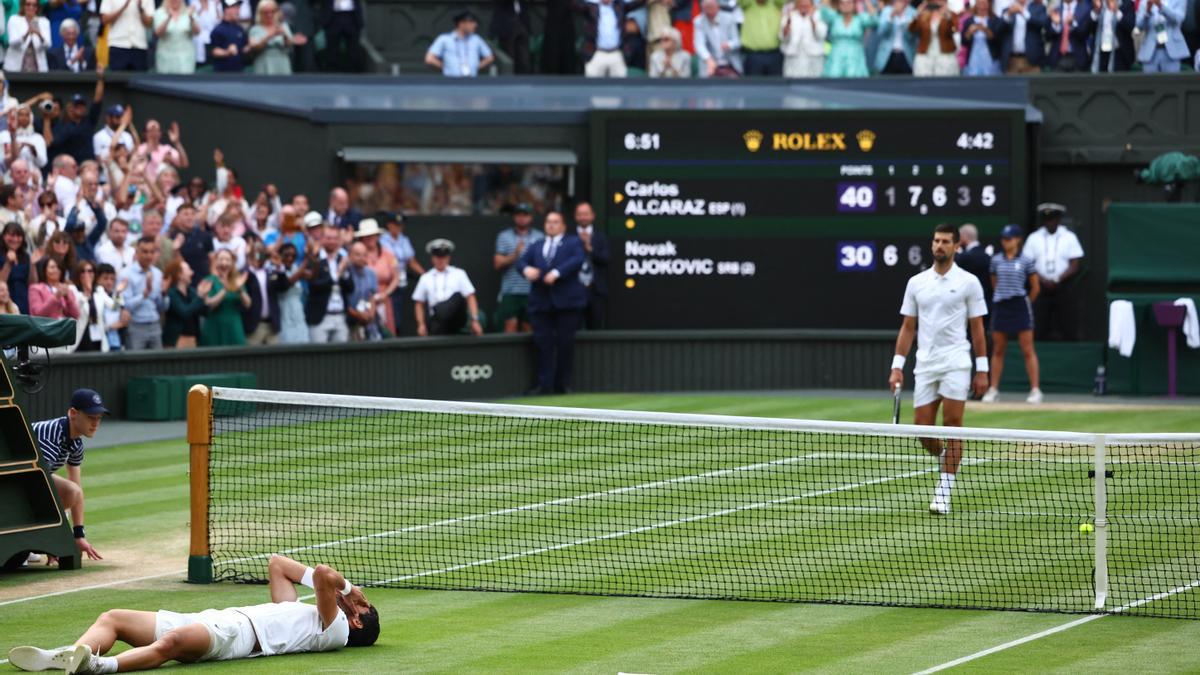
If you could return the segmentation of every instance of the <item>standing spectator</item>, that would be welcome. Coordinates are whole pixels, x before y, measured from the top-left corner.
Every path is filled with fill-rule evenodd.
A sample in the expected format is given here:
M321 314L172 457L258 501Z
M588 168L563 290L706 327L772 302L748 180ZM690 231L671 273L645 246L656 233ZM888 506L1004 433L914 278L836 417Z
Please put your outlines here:
M780 51L781 10L785 0L739 0L739 6L742 10L744 17L741 29L741 42L745 76L782 76L783 60Z
M157 40L155 54L155 72L162 74L193 74L196 69L196 55L194 39L201 29L193 13L184 5L183 0L164 0L163 4L154 12L153 29Z
M828 26L814 7L813 0L797 0L784 6L780 29L781 50L784 56L783 75L789 78L815 78L820 77L824 68L825 40L828 30Z
M54 192L47 190L38 197L40 209L39 215L29 222L26 227L26 234L35 252L40 250L47 245L49 238L57 232L65 229L65 220L58 213L58 201Z
M79 318L79 312L74 291L66 281L59 265L53 258L46 257L39 261L36 267L38 282L29 287L29 299L30 315L57 319L62 318Z
M1044 3L1040 0L1013 0L1006 8L1002 9L997 4L997 9L1008 26L1002 38L1001 57L1001 64L1007 74L1027 74L1040 72L1042 66L1046 61L1046 42L1043 34L1049 28L1049 17Z
M366 264L374 271L376 283L378 287L377 296L374 300L380 315L380 324L392 336L396 336L396 328L392 299L399 287L401 276L399 262L393 253L380 242L382 232L376 219L364 219L361 223L356 238L364 244L366 251Z
M60 154L54 158L52 164L53 168L46 186L46 191L43 196L48 193L56 197L52 206L56 212L61 210L61 205L73 205L76 201L78 190L77 180L78 174L78 165L73 157L68 154ZM43 209L43 201L39 195L39 212Z
M174 242L163 234L164 220L161 212L156 209L148 209L143 211L142 228L141 234L143 238L149 237L157 241L158 254L154 264L161 270L165 270L170 261L176 256Z
M197 346L200 317L205 307L204 301L197 292L193 284L193 270L181 257L176 257L168 264L164 275L167 285L167 304L163 332L163 345L169 348L191 348Z
M53 258L59 265L60 270L69 271L65 276L66 280L73 282L77 281L76 273L81 261L77 260L74 249L69 238L65 232L57 232L49 238L42 256Z
M300 213L293 205L289 204L282 207L280 211L278 227L270 230L263 238L264 244L272 251L279 251L283 244L290 243L298 250L303 250L306 245L306 238L302 229L302 223Z
M91 262L85 261L76 268L74 285L76 292L76 303L79 309L79 316L76 322L76 339L73 352L109 352L102 308L98 307L95 300L96 280L96 265Z
M79 43L80 24L84 19L86 11L87 0L55 0L47 3L48 10L47 14L50 22L51 48L56 49L63 46L65 37L62 33L62 27L69 22L74 22L76 37L76 44ZM94 65L86 67L83 70L91 70Z
M627 75L629 70L634 71L635 75L645 75L647 68L647 42L642 33L639 23L631 17L627 17L623 26L622 55L627 68Z
M566 235L563 216L556 212L548 212L544 223L545 237L543 242L529 247L523 254L518 264L524 277L532 284L529 305L530 318L534 326L534 340L538 353L537 386L531 394L567 393L570 387L575 334L581 325L584 309L587 303L587 291L578 278L586 258L583 247L578 238Z
M891 4L879 11L879 27L876 34L880 40L875 48L875 68L881 75L912 75L913 58L917 52L916 39L908 29L917 15L917 11L908 0L893 0Z
M48 72L47 51L51 45L51 32L49 20L38 15L39 9L39 0L20 0L21 13L8 17L5 36L8 44L3 66L5 70L13 72Z
M961 29L963 45L966 55L963 76L993 76L1001 74L1000 61L1000 49L1004 22L992 13L990 0L975 0L970 15L964 17Z
M1039 363L1034 347L1033 314L1030 302L1036 300L1039 293L1039 280L1032 260L1020 254L1022 233L1019 226L1011 224L1004 227L1001 233L1003 251L993 256L990 262L991 285L995 288L993 302L995 314L988 313L992 318L993 353L990 368L990 387L981 400L986 403L996 402L1003 372L1008 338L1017 337L1024 358L1027 375L1032 388L1025 402L1038 405L1044 399L1039 385Z
M209 64L209 54L208 54L212 30L222 21L223 11L220 0L194 0L189 6L194 19L197 25L198 30L193 39L197 67L202 67Z
M475 33L478 23L476 17L468 10L454 16L455 29L437 37L425 55L425 63L433 68L441 70L443 75L449 77L476 77L480 70L490 65L494 60L494 55L484 40Z
M127 332L127 348L131 350L162 349L162 314L166 307L166 301L163 295L163 274L154 264L158 255L158 246L153 238L144 237L136 244L136 262L118 273L118 285L125 287L122 294L123 304L130 316Z
M26 105L22 105L8 114L8 128L0 133L0 143L3 147L4 159L8 166L12 184L18 187L24 197L31 188L36 192L41 176L40 170L48 162L46 137L49 126L46 120L42 121L44 133L40 134L34 130L32 110ZM31 165L40 171L34 172L30 170ZM49 116L43 112L45 118Z
M1092 33L1089 3L1085 0L1064 0L1058 8L1050 10L1048 14L1050 21L1048 33L1050 45L1048 64L1051 68L1066 72L1082 71L1087 69L1090 62L1090 55L1088 49L1088 41Z
M123 307L124 300L122 294L125 288L117 283L115 270L109 265L99 263L96 267L97 287L93 294L98 311L102 312L106 333L106 338L110 351L117 351L123 349L123 334L127 328L130 320L130 313Z
M201 328L200 346L243 346L246 341L242 320L242 311L251 304L252 300L245 286L248 273L238 273L232 253L227 250L216 251L213 257L212 273L199 283L197 290L203 299L207 308L206 318Z
M131 128L132 120L132 110L119 104L109 107L106 113L106 125L92 135L93 157L99 161L102 168L109 156L114 142L125 147L130 154L136 147L132 134L127 130ZM107 182L107 175L102 169L101 176Z
M98 69L96 83L91 102L79 94L73 95L66 106L65 113L51 126L51 134L47 141L49 155L69 154L78 164L94 158L93 134L101 113L105 90L104 73L103 69Z
M0 239L2 239L4 255L3 264L0 268L0 281L7 282L11 298L17 305L21 314L29 314L29 291L33 273L24 229L16 222L8 222L3 227ZM0 188L1 193L11 186Z
M243 72L245 65L245 55L248 44L248 35L237 19L242 0L222 0L223 6L222 21L214 27L210 35L211 59L214 70L218 72Z
M186 170L189 165L188 155L181 141L181 132L177 122L172 121L168 130L168 143L162 143L162 131L160 123L154 119L149 119L146 124L144 134L144 142L137 147L137 154L146 157L145 175L151 178L156 177L160 171L163 164L169 164L179 170Z
M325 35L326 45L324 60L326 68L339 72L360 72L363 68L363 58L360 37L365 24L363 7L360 0L322 0L319 21Z
M201 274L206 277L209 271L209 255L214 251L214 245L211 233L196 224L195 219L196 211L192 204L185 202L178 209L170 235L175 249L190 266L194 274L193 281L199 282L194 276Z
M1070 292L1073 284L1068 283L1078 274L1084 253L1076 234L1061 225L1066 209L1063 205L1052 203L1043 203L1037 207L1043 226L1028 237L1023 250L1023 255L1033 260L1040 284L1040 294L1034 304L1035 326L1038 341L1057 338L1066 341L1077 340L1076 300Z
M320 248L309 253L305 263L309 269L305 277L308 282L308 295L305 308L306 319L310 329L310 341L316 343L343 343L349 340L349 331L345 313L346 305L344 296L352 291L352 282L346 271L349 261L346 253L342 248L342 238L336 226L325 226L320 235Z
M875 27L875 0L871 0L870 10L865 6L860 9L853 0L837 0L837 11L825 6L821 6L821 17L829 26L828 38L830 46L829 55L825 57L825 77L866 77L872 73L867 67L867 50L863 43L867 31Z
M228 250L235 256L235 266L238 271L245 271L247 262L247 242L243 237L234 235L235 226L239 221L235 214L227 212L219 217L214 227L215 239L213 246L215 251Z
M1142 63L1143 72L1180 72L1180 61L1189 57L1190 52L1181 30L1187 11L1187 3L1183 0L1143 0L1137 6L1137 26L1146 36L1138 53L1138 61Z
M0 314L15 315L21 314L20 309L12 299L7 282L0 281Z
M1095 26L1093 54L1091 69L1092 73L1127 71L1131 70L1135 57L1133 41L1133 31L1136 20L1136 10L1132 0L1092 0L1091 19Z
M692 69L692 56L681 49L681 33L673 27L668 27L658 39L659 48L653 52L650 58L649 76L657 78L690 78Z
M24 232L28 222L25 216L25 211L21 192L13 185L1 185L0 190L0 222L6 224L14 224Z
M279 320L279 343L284 344L301 344L310 342L309 328L306 322L303 295L303 288L300 282L306 269L302 263L297 262L298 250L294 244L286 241L280 248L278 254L279 263L272 268L270 281L272 294L276 297Z
M275 0L260 0L256 12L256 22L249 32L249 52L256 54L253 66L254 73L262 75L292 75L291 52L294 38L290 27L283 19Z
M409 272L418 275L425 274L425 269L416 258L414 249L410 240L404 233L404 215L399 212L381 212L376 215L377 220L385 225L385 231L380 236L379 244L390 251L397 260L398 284L396 290L392 293L391 300L395 335L399 335L405 318L412 315L407 310L406 303L409 285L408 280Z
M581 202L576 206L574 217L576 226L575 233L584 247L585 255L585 263L580 272L579 279L588 290L588 302L585 314L586 328L591 329L602 329L606 327L608 292L608 266L610 258L610 249L607 235L594 227L595 213L589 202Z
M530 284L517 264L527 247L540 241L544 236L541 231L532 228L533 210L530 204L521 201L514 209L512 216L512 226L497 234L493 259L494 269L502 274L496 320L505 333L528 332L530 328L527 312Z
M353 232L357 229L359 222L363 217L362 212L351 206L349 196L346 190L339 187L331 190L329 200L329 208L326 215L325 220L335 228L343 231L343 240L347 241L352 238Z
M541 58L541 74L576 74L578 70L578 63L575 46L576 39L573 6L574 0L547 0L545 7L545 16L542 39Z
M452 335L460 333L469 320L471 334L481 335L483 331L474 287L465 271L450 264L451 256L455 249L453 242L443 238L431 240L426 246L426 251L431 255L432 266L420 279L413 293L414 311L417 327L416 331L419 336Z
M978 279L982 287L985 301L988 311L988 316L993 316L992 309L991 255L979 241L978 229L972 224L964 224L959 229L959 239L961 250L955 254L955 263L964 270L970 273Z
M376 310L380 299L379 286L374 271L367 262L367 252L365 244L361 241L356 241L349 246L347 273L352 282L352 290L346 296L346 306L347 322L350 328L350 338L355 341L373 341L381 339Z
M154 10L154 0L101 0L100 7L101 21L107 28L106 34L109 47L108 69L115 71L146 71L148 67L148 45L146 29L151 27Z
M94 48L84 45L80 39L80 27L75 18L69 18L62 21L55 34L59 36L58 44L52 47L47 53L47 61L49 69L53 71L88 72L96 69L95 53ZM71 0L64 0L63 6L79 6ZM55 30L52 20L51 31Z
M938 1L926 0L908 30L917 36L917 46L913 64L913 75L919 77L942 77L959 75L960 67L956 53L957 49L955 39L956 28L954 18L947 8Z
M68 211L65 230L74 240L77 258L81 260L95 260L95 246L107 229L109 222L116 217L116 208L103 199L99 189L98 172L93 168L81 171L80 188L75 205Z
M584 39L582 53L584 64L584 72L587 77L610 77L623 78L628 74L622 49L623 28L626 14L644 6L647 0L573 0L576 11L584 15Z
M118 217L110 221L107 232L108 237L95 248L95 260L99 263L107 263L115 269L119 277L125 269L133 263L135 255L134 246L127 242L129 229L128 221Z
M279 313L275 295L271 290L270 271L267 266L267 251L261 242L255 242L249 252L245 281L246 290L251 303L244 307L242 314L243 330L247 345L272 345L278 341L279 321Z
M513 63L514 75L528 74L533 72L530 55L530 42L531 30L529 17L520 0L493 0L493 10L489 33L498 40L500 49L508 55Z
M700 73L701 77L738 77L742 71L742 61L740 40L738 27L731 13L722 11L718 0L701 0L701 13L693 19L693 31L695 52L701 63Z

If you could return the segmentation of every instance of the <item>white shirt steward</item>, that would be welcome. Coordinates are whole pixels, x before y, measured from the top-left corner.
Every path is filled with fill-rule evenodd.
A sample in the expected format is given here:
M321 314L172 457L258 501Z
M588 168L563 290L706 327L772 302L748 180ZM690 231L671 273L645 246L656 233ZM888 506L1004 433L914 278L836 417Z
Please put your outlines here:
M322 628L320 615L316 606L295 601L287 601L219 610L211 609L189 615L161 609L156 615L155 640L159 639L168 632L191 624L201 624L209 631L211 642L209 649L199 661L227 660L295 653L329 651L339 649L347 644L349 636L349 623L341 608L333 622L328 627Z
M968 398L972 363L970 343L967 334L968 319L986 316L987 309L981 284L975 276L953 264L944 275L940 275L932 268L913 276L907 284L900 314L917 319L917 348L915 369L914 406L922 406L942 398L964 401Z
M465 298L475 294L476 290L463 269L448 265L444 272L432 268L421 276L412 296L413 300L425 303L428 312L432 312L434 307L448 299L456 293L460 294Z
M1083 258L1084 252L1077 235L1061 224L1052 235L1043 227L1030 234L1021 253L1034 261L1036 271L1041 278L1057 283L1067 270L1072 260Z
M84 457L83 438L70 439L68 431L68 418L64 416L56 419L37 422L32 425L32 431L44 464L50 473L57 471L65 464L73 466L81 466Z

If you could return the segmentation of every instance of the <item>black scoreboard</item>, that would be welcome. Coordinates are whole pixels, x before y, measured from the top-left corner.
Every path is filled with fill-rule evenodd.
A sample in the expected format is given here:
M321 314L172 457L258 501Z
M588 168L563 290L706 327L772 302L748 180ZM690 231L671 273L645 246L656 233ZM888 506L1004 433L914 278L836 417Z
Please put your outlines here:
M766 112L597 112L593 119L593 155L597 160L592 193L598 217L612 241L610 323L613 328L895 328L906 279L933 263L929 247L933 226L942 222L976 224L984 236L994 236L1007 222L1026 223L1025 121L1021 110L889 111L820 111Z

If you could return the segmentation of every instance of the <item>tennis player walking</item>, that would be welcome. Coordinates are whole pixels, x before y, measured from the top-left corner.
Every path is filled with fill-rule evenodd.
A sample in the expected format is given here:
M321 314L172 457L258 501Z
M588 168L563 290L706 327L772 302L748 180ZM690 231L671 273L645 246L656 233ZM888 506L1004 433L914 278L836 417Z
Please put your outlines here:
M913 276L907 284L900 313L904 317L897 340L888 383L892 390L903 385L903 369L915 335L918 340L914 378L914 423L921 425L935 425L939 406L942 410L944 426L962 426L965 403L972 389L978 396L988 387L988 364L983 317L987 312L982 286L976 277L954 264L954 255L960 238L957 229L948 223L935 227L932 241L933 267ZM951 493L962 458L962 441L955 439L921 438L922 446L931 454L940 457L940 475L929 510L941 516L950 512ZM972 383L970 355L973 346L976 375ZM966 329L969 321L972 345L967 344Z

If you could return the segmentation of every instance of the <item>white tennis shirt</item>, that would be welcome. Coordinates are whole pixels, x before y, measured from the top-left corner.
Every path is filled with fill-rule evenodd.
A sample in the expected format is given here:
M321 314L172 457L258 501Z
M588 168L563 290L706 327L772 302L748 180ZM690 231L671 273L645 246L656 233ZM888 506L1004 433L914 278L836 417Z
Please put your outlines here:
M232 609L246 616L253 627L263 656L303 652L315 652L339 649L347 644L349 636L349 624L344 612L339 608L335 619L328 628L322 629L320 615L315 605L292 601L275 603L268 603Z
M914 373L939 372L972 368L970 344L967 340L967 319L987 315L987 309L981 284L975 276L952 263L950 269L943 275L938 275L933 267L915 275L908 281L900 313L917 319L917 349Z

